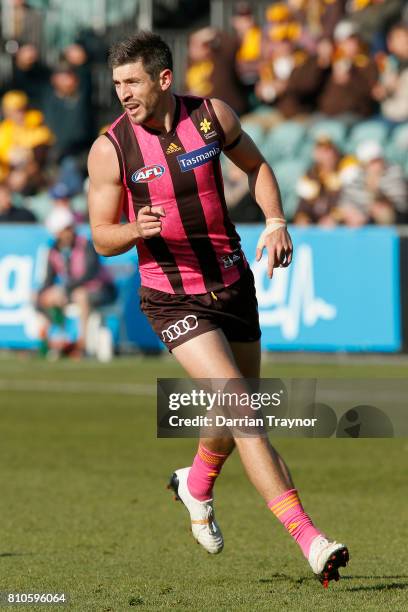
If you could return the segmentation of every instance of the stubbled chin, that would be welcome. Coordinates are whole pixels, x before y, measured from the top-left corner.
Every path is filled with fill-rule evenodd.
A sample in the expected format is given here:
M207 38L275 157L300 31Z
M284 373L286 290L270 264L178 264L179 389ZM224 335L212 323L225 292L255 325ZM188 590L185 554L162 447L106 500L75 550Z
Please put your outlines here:
M127 113L129 118L132 122L136 124L140 124L142 122L144 113L142 113L140 108L136 111L138 112L131 112L128 110L126 110Z

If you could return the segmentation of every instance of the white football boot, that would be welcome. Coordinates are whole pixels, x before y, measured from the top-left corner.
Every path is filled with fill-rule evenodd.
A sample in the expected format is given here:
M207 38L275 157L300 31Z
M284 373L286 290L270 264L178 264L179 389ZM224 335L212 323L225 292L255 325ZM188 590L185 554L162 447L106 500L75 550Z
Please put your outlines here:
M349 553L347 548L344 544L329 541L322 535L314 538L311 544L308 560L311 567L324 587L327 588L330 580L338 581L340 577L338 570L339 567L346 567L349 560Z
M215 520L213 505L213 500L200 501L194 498L190 493L187 486L187 478L191 467L187 467L175 471L171 477L168 488L173 490L175 494L175 499L183 502L190 515L191 521L191 530L194 537L203 547L209 554L217 554L221 552L224 545L222 533L218 525Z

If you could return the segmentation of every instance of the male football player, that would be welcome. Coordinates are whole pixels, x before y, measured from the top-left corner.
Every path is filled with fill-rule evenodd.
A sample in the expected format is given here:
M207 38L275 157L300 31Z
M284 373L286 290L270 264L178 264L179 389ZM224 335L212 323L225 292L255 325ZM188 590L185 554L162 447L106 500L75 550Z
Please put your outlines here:
M96 140L89 155L89 210L94 243L100 255L113 256L137 246L141 278L141 306L153 328L191 378L236 379L257 378L260 373L260 332L253 276L226 208L219 158L222 151L247 174L251 193L265 215L266 223L259 240L256 257L260 260L264 247L267 252L269 278L276 266L289 266L292 256L292 243L288 233L274 174L250 138L246 135L233 111L222 100L175 95L172 91L172 58L168 46L155 34L142 32L115 45L109 54L116 91L124 110L107 132ZM236 446L248 477L270 509L297 542L313 571L326 586L331 579L339 579L338 567L347 565L348 551L344 545L329 540L316 528L303 508L287 467L266 436L202 438L192 465L175 471L171 479L171 486L190 514L193 535L209 553L219 553L223 547L223 537L214 516L212 489L224 462ZM129 222L120 223L123 212Z

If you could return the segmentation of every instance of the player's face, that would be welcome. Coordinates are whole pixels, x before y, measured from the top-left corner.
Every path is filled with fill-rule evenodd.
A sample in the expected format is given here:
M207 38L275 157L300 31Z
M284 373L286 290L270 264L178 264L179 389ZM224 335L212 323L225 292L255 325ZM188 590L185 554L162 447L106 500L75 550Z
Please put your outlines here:
M160 79L153 81L150 76L145 71L141 61L138 61L113 68L113 80L116 90L117 95L129 118L132 122L139 125L145 123L154 115L159 103L162 92L162 88L160 84Z

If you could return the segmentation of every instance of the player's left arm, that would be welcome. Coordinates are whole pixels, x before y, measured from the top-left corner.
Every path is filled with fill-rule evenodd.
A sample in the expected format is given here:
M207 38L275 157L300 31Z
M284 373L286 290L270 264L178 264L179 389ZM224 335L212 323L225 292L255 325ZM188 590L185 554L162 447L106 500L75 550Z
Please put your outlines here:
M268 257L268 274L271 279L275 267L281 266L286 267L291 263L293 250L292 242L286 226L279 189L274 173L252 140L242 129L239 119L233 110L225 103L218 99L211 99L213 108L219 122L223 129L225 136L224 152L231 161L247 174L251 194L264 213L267 225L258 242L256 256L258 262L262 256L263 248L267 247Z

